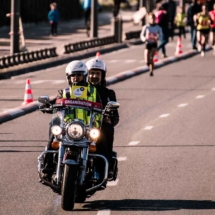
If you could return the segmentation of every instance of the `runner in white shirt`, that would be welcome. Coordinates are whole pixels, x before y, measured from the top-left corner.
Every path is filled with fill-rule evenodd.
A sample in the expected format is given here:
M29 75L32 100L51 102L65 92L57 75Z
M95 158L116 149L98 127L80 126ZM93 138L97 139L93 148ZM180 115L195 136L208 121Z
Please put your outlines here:
M145 44L145 56L146 64L149 66L150 76L153 76L154 62L153 60L155 52L157 51L157 41L162 39L162 30L155 22L156 17L155 17L154 13L150 13L148 16L149 24L147 24L142 28L141 35L140 34L141 39Z

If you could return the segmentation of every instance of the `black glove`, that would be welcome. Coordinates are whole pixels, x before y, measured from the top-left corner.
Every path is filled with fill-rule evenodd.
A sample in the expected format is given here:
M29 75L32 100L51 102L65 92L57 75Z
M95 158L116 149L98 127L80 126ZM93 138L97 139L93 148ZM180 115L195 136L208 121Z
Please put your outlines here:
M41 104L39 107L39 109L44 109L44 110L40 110L44 113L50 113L51 115L52 111L50 108L50 105L48 104ZM45 110L46 108L48 110Z

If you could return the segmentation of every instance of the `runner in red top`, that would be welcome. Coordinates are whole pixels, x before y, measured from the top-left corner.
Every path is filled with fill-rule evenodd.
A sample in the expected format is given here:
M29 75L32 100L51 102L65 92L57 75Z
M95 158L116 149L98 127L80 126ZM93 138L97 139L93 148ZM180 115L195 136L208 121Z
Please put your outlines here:
M215 2L213 5L213 10L209 12L209 14L211 21L211 40L214 51L214 56L215 54Z

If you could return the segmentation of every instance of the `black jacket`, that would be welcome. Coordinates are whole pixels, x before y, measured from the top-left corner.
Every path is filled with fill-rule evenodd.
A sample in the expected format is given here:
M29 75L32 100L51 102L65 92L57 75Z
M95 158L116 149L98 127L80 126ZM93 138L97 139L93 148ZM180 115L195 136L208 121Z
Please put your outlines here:
M116 98L115 92L112 90L102 86L95 86L97 90L98 95L99 94L102 104L103 108L105 108L105 107L109 101L115 101L115 102L117 101ZM119 120L119 114L117 109L115 110L114 110L112 114L111 121L114 126L118 124Z

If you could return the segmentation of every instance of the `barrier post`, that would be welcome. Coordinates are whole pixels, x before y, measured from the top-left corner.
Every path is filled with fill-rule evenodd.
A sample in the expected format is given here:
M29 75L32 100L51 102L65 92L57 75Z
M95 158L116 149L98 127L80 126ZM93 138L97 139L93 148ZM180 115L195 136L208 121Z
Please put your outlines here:
M114 17L111 19L112 27L112 36L113 34L115 38L115 42L120 43L122 42L122 18L120 17Z
M11 0L11 23L10 30L11 28L10 35L10 53L13 54L19 52L19 18L20 4L20 0Z

